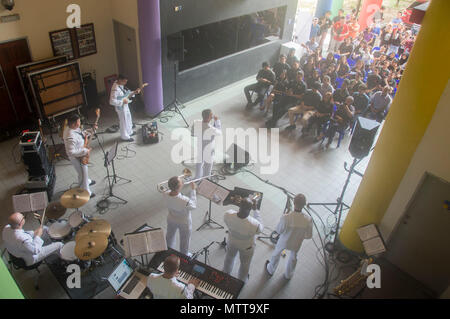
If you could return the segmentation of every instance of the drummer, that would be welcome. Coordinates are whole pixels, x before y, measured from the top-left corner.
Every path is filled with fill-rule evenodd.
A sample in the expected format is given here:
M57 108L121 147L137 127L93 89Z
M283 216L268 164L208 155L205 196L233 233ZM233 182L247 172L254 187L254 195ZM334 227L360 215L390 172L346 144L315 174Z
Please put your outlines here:
M23 259L25 262L26 266L31 266L41 261L50 255L56 252L59 252L63 245L62 243L57 242L44 246L43 247L44 241L41 237L46 237L48 228L40 226L39 228L34 231L24 231L23 227L25 223L25 217L20 213L13 213L8 220L8 225L5 226L2 233L2 237L8 252L15 257Z

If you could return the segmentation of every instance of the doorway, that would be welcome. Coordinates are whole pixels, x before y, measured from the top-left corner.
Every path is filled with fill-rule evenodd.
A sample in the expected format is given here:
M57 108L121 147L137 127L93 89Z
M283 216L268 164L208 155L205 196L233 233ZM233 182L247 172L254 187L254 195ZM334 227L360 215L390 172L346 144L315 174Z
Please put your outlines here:
M0 129L3 131L11 131L22 124L29 123L32 118L32 114L28 106L22 89L17 71L15 66L31 62L31 57L27 39L19 39L0 43L0 68L2 72L0 72L0 98L2 102L0 108L2 114L0 122Z
M450 211L445 206L445 202L450 200L450 183L430 174L426 173L411 201L392 239L389 243L386 258L393 264L419 281L435 293L436 297L440 296L447 288L450 283Z
M128 87L134 89L139 86L139 77L137 55L137 48L136 31L132 28L128 26L117 21L113 20L114 25L114 29L116 48L118 67L119 73L124 75L128 77Z

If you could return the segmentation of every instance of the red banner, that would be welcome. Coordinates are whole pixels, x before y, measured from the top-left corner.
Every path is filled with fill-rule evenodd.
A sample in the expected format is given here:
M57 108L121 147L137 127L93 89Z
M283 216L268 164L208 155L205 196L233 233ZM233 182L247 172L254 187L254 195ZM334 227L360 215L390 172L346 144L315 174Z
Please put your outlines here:
M374 17L375 13L379 11L382 4L383 0L365 0L360 11L359 22L361 29L360 27L361 32L363 30L368 26L372 25L374 22Z

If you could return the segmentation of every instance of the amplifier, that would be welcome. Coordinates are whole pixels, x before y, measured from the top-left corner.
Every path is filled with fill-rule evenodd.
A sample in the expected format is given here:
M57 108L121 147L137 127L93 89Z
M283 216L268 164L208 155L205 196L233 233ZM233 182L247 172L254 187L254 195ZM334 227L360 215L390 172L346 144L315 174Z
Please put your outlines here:
M37 189L46 188L48 185L50 180L49 175L44 175L42 176L37 177L33 176L29 176L28 180L25 185L25 188L28 189Z
M22 154L30 152L38 152L40 148L42 145L42 138L39 131L37 132L24 132L20 138L20 140L19 144Z
M142 131L143 143L146 144L155 144L159 142L159 134L158 129L157 122L153 122L149 125L147 124L142 127Z

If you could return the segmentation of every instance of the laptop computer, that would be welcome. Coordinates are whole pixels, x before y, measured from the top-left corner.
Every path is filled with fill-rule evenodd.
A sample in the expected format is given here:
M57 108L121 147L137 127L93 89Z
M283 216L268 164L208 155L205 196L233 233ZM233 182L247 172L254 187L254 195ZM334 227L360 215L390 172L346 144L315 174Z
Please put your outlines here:
M139 298L146 288L147 284L147 276L137 271L134 271L126 259L123 259L115 268L112 272L107 279L109 283L119 296L125 299L139 299Z

